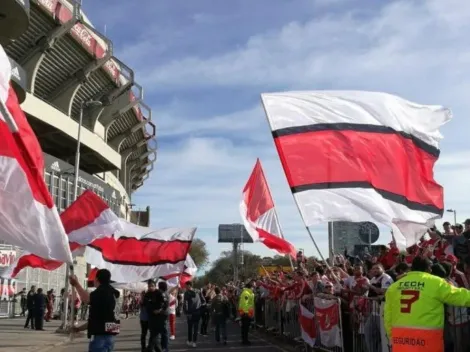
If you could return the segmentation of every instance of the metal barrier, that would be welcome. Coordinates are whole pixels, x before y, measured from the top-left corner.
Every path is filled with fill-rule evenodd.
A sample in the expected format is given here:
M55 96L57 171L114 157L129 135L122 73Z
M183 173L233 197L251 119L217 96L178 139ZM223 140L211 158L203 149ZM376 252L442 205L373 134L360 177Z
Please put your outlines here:
M301 300L289 300L285 301L273 300L268 298L262 299L257 299L255 310L255 320L258 327L289 341L296 344L297 348L307 351L312 351L343 352L344 350L341 307L341 303L339 299L332 296L320 295L313 298ZM307 339L310 343L306 342Z

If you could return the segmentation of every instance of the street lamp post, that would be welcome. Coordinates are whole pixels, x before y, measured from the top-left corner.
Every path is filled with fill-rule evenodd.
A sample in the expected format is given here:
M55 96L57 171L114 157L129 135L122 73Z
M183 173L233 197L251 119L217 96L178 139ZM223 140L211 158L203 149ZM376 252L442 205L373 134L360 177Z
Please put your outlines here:
M77 138L75 158L74 173L73 196L73 201L77 200L78 194L78 184L80 164L81 133L83 121L83 113L85 109L93 107L101 107L103 102L97 101L90 101L82 102L80 108ZM66 266L65 289L65 297L64 301L63 314L62 328L65 332L66 328L68 319L68 301L69 279L70 275L73 275L74 269L73 264ZM72 289L71 316L71 327L73 326L74 320L74 313L75 308L74 303L74 292Z
M456 214L456 210L454 209L448 209L445 211L453 213L454 217L454 226L458 225L457 224Z

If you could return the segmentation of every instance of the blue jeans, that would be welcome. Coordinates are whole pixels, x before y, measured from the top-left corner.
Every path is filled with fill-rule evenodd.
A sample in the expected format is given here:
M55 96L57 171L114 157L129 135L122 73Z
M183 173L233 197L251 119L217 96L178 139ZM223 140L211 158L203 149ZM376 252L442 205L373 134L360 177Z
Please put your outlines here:
M89 343L89 352L111 352L114 350L115 336L109 335L96 335L98 336L93 336L90 342Z

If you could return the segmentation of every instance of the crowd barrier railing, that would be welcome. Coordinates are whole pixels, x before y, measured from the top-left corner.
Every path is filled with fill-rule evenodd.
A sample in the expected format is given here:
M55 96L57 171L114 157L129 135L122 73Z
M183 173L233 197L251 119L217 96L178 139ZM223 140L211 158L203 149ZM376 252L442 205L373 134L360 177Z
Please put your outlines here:
M295 345L300 350L313 351L341 352L346 351L344 347L342 322L341 301L333 296L319 295L315 297L305 297L301 300L277 300L266 297L257 297L255 304L255 323L256 327L281 338Z

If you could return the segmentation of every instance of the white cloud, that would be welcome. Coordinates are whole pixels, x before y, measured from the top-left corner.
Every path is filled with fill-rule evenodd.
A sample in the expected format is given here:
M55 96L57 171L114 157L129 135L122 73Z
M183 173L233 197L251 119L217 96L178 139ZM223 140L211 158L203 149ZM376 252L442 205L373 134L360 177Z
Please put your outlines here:
M438 0L420 1L407 0L391 2L378 13L358 11L328 15L303 23L292 22L275 31L253 35L244 46L235 48L223 54L204 59L195 56L181 57L166 65L153 67L145 72L146 86L177 91L183 89L243 87L257 96L262 91L284 89L302 89L343 88L381 90L398 94L421 103L443 104L454 108L456 119L443 129L445 138L442 145L442 156L436 168L436 178L445 188L446 207L457 209L459 222L470 216L470 191L465 177L470 173L470 150L466 142L470 124L464 120L470 113L468 94L470 86L466 79L470 74L470 50L466 44L470 28L470 3L457 0L442 1ZM240 106L239 111L195 120L188 116L176 116L173 110L159 114L162 135L168 138L186 138L184 142L162 145L156 169L143 189L137 193L136 201L143 204L151 204L153 225L196 225L203 229L201 233L209 244L214 259L224 247L216 246L217 227L219 223L239 222L238 204L242 188L257 157L261 157L287 238L310 254L314 253L287 185L260 106ZM326 225L314 229L321 248L326 251ZM452 222L452 214L445 213L444 219ZM248 135L250 143L242 138Z

